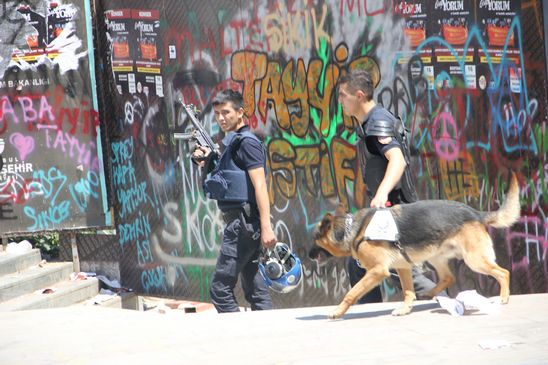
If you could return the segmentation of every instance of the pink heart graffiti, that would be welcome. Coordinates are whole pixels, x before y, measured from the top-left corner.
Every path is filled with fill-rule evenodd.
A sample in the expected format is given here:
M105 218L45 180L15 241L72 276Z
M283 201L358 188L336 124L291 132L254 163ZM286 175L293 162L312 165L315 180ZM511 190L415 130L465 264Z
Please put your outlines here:
M29 136L25 136L20 133L15 133L11 135L10 140L11 144L19 151L20 160L24 161L27 156L34 150L35 144L34 139Z

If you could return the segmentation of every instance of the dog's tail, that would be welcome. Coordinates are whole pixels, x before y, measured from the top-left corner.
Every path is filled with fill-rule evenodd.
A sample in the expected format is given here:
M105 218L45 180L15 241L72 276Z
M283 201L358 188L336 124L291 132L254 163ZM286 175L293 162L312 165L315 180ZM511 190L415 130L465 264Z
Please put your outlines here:
M495 228L506 228L511 226L518 220L520 216L519 187L516 175L513 171L512 173L510 185L505 201L497 211L487 213L484 220L486 224Z

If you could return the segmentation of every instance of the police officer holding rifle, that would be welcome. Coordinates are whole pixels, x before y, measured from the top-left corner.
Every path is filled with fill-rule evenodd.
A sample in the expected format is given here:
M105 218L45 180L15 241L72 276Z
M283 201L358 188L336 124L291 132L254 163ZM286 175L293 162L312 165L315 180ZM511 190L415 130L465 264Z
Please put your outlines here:
M272 248L277 242L271 223L269 198L266 181L266 152L264 144L252 133L244 118L243 97L239 92L228 89L218 92L212 102L215 113L215 118L225 136L222 142L224 148L220 151L204 130L188 106L184 106L196 129L192 137L198 142L192 154L193 161L203 169L202 173L206 175L203 186L206 196L216 200L226 226L224 230L223 239L211 285L210 292L213 304L219 313L240 311L234 293L234 288L240 276L244 296L253 310L272 309L272 302L268 288L259 272L259 257L262 248Z

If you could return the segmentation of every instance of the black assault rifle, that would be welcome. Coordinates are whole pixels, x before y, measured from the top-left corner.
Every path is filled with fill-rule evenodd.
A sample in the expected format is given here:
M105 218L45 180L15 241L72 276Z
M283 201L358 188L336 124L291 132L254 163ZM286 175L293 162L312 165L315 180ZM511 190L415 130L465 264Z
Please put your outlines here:
M219 146L213 141L200 122L196 116L195 109L194 105L190 104L182 104L185 111L189 117L193 125L194 129L186 133L179 133L177 132L173 134L175 140L184 140L182 141L194 140L199 146L207 148L212 152L206 157L200 158L196 158L196 161L201 161L209 159L215 156L216 157L220 155Z

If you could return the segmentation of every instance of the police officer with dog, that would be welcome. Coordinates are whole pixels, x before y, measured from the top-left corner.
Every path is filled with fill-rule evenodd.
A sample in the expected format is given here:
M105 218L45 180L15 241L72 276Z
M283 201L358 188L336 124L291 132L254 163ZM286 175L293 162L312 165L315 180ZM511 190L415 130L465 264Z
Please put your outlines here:
M216 200L226 226L210 289L213 304L219 313L240 311L234 293L234 288L240 276L245 298L250 304L252 310L261 310L272 309L272 303L268 288L258 270L258 260L262 247L266 249L273 247L277 242L271 223L269 198L266 181L266 153L264 144L252 133L245 121L242 95L237 91L226 89L216 94L212 102L217 123L225 135L222 143L224 147L220 156L212 156L210 149L198 145L191 157L204 169L203 173L208 175L203 184L204 191L209 198ZM203 161L207 156L209 163Z
M358 135L357 152L362 172L362 177L366 186L366 193L371 207L381 208L390 205L414 202L418 199L409 169L409 162L410 158L408 146L402 145L403 125L399 119L373 100L375 85L370 73L364 70L355 69L350 71L339 79L338 98L344 114L356 118L359 123L356 130ZM365 271L356 260L349 258L347 262L348 275L352 286L356 283L365 275ZM424 293L436 285L414 268L413 275L417 295ZM360 299L358 303L382 302L381 289L378 287Z

